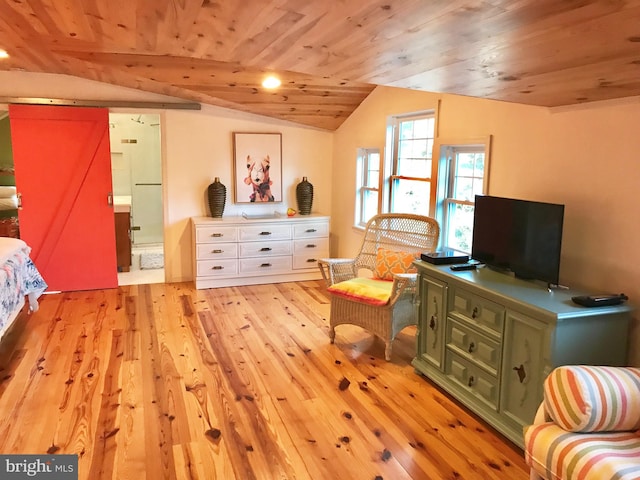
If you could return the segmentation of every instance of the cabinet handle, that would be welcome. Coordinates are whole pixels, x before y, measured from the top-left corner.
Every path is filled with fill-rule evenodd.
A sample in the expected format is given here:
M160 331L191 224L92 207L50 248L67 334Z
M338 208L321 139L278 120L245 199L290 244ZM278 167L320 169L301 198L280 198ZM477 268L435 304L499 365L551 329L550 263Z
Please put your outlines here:
M429 326L430 329L434 331L436 330L437 326L437 317L434 315L432 315L430 319Z
M266 236L271 235L271 232L265 231L261 232L260 231L259 235Z
M263 263L259 266L262 268L263 267L269 267L273 265L270 263Z
M273 249L269 247L264 247L260 249L261 252L265 252L270 251Z
M224 235L220 233L213 233L209 236L214 237L221 237Z
M210 269L215 270L221 270L225 267L221 266L214 266Z
M310 258L305 261L308 263L313 263L317 262L317 259L313 258Z
M471 387L475 384L475 380L474 376L470 376L467 383L469 387Z
M312 228L308 229L307 228L306 233L313 233L317 231L316 229Z
M478 312L479 314L478 307L474 307L473 311L472 312L472 318L475 319L478 317Z
M316 245L314 244L308 244L307 243L306 248L316 248Z
M526 378L527 374L526 372L523 364L519 364L521 365L518 367L513 367L513 370L517 372L520 383L523 383Z
M472 353L475 349L476 347L474 342L472 342L469 344L468 351L470 353Z
M216 254L223 253L223 250L219 249L215 249L210 252Z

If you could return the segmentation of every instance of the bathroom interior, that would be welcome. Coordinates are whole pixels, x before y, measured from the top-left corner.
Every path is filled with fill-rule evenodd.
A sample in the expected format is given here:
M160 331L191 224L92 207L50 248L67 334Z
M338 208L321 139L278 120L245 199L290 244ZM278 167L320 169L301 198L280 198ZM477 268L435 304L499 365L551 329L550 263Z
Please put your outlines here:
M109 123L114 209L117 223L119 216L129 222L129 232L116 230L117 242L128 242L125 248L130 250L130 263L118 266L118 285L157 283L164 282L163 231L162 178L160 128L160 116L156 114L137 114L109 113Z

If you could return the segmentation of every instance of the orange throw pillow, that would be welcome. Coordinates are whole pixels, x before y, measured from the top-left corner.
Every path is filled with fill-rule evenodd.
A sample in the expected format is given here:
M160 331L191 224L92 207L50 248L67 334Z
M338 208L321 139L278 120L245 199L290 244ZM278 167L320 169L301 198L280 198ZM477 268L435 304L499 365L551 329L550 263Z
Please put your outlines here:
M376 262L374 273L374 277L385 280L393 280L393 274L412 273L417 272L416 268L411 264L419 257L420 253L415 253L401 252L379 247L377 251Z

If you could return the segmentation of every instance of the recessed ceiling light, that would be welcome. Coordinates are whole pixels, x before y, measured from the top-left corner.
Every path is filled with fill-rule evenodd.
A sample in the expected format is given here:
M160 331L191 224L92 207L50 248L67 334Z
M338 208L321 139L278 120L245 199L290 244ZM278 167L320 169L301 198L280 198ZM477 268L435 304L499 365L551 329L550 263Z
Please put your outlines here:
M0 49L0 59L8 58L9 56L8 52L6 50Z
M263 80L262 85L265 88L271 89L279 87L281 83L280 79L274 76L268 76Z

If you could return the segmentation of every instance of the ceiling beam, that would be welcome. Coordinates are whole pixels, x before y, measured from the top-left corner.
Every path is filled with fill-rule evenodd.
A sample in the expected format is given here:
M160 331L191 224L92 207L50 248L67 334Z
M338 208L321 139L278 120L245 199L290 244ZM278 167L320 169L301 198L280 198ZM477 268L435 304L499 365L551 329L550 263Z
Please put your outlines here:
M112 101L104 100L84 100L62 99L47 98L27 97L0 97L0 104L16 104L39 105L69 106L86 107L125 108L148 109L169 109L192 110L200 110L202 106L198 103L186 102L148 102L121 100Z

